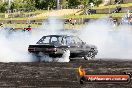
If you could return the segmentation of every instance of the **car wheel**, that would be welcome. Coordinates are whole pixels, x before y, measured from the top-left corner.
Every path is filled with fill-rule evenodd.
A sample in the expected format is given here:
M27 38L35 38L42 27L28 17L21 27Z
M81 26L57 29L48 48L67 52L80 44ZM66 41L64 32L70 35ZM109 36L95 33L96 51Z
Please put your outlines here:
M93 52L89 51L84 57L85 60L91 60L95 58L95 56Z

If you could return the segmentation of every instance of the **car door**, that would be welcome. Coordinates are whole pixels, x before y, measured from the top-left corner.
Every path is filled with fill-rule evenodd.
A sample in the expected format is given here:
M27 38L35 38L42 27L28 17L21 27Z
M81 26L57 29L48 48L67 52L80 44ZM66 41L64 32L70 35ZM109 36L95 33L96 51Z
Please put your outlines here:
M76 51L79 55L80 54L84 53L84 50L85 48L82 43L83 43L81 39L78 37L74 36L73 40L75 41L75 44L77 48L76 47Z
M81 51L81 45L77 42L75 37L73 36L71 36L67 38L67 44L69 47L71 53L74 54L79 54Z

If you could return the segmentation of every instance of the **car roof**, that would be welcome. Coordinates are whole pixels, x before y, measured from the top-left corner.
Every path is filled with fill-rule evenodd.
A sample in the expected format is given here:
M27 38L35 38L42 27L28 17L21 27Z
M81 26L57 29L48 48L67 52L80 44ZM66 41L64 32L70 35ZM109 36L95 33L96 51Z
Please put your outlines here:
M73 35L48 35L46 36L42 36L45 37L73 37Z

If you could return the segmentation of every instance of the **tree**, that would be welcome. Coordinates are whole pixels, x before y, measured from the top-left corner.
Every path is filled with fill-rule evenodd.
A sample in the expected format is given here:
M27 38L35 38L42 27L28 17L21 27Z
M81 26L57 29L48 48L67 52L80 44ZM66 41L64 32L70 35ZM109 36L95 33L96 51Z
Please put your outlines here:
M81 0L68 0L68 4L70 8L74 8L81 4L80 1Z
M57 7L56 8L57 4L57 0L13 0L12 4L11 2L11 6L10 8L11 10L16 9L20 10L18 9L24 9L28 11L30 10L41 9L46 9L51 8L49 9L53 8L51 9L56 9ZM102 0L60 0L60 6L61 4L62 8L66 8L67 6L71 8L74 8L78 6L78 5L82 5L84 6L84 10L86 10L88 6L89 3L92 2L96 5L98 6ZM0 6L0 11L3 12L7 10L8 8L8 2L3 2L0 0L1 1Z
M51 8L55 9L57 5L57 0L49 0L48 2L48 6Z
M8 3L6 2L2 2L4 3L0 3L0 12L5 12L8 8Z
M46 3L46 0L35 0L35 7L38 9L46 9L48 7L48 3Z
M68 5L68 1L66 0L60 0L60 5L61 3L62 8L66 8Z
M24 3L24 7L27 11L31 10L35 10L36 9L35 6L35 0L25 0Z
M35 10L35 1L33 0L14 0L11 4L10 10L16 9L19 10L23 9L23 10L27 11L31 10Z
M102 0L93 0L93 1L96 6L100 6L98 5L102 3Z
M56 0L35 0L35 7L38 9L48 9L48 7L51 8L56 8Z
M85 7L83 8L87 8L89 3L89 0L82 0L82 3L81 4Z
M89 0L82 0L81 3L82 6L83 4L84 8L83 9L85 14L87 14L88 4L89 6Z

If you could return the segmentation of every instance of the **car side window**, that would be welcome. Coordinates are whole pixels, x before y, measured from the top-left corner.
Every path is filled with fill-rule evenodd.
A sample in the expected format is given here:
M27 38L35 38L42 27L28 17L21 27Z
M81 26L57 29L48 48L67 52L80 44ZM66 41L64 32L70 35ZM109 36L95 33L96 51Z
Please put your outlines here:
M66 38L63 38L63 44L66 45L67 43L66 42Z
M83 42L77 37L73 37L73 39L75 42L75 44L81 44Z
M38 44L42 44L49 43L50 37L44 37L40 39L37 43Z
M66 41L67 45L71 45L76 43L75 42L71 37L67 37Z
M50 37L46 37L43 42L44 43L49 43Z
M50 42L54 44L55 43L57 43L57 37L52 37Z

